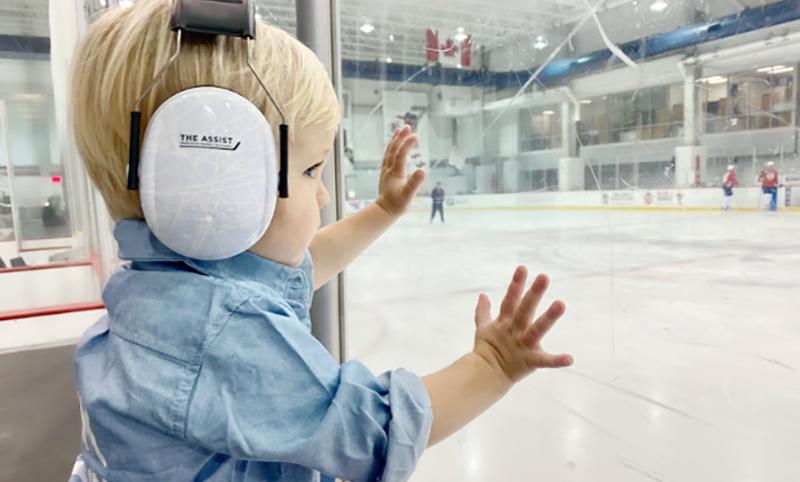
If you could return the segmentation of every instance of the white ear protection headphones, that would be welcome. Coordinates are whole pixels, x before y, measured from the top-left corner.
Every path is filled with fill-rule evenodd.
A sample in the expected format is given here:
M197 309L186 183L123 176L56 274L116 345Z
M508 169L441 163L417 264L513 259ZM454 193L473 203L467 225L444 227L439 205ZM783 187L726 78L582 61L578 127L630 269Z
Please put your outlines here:
M176 33L177 43L176 51L138 98L131 119L128 189L139 190L146 223L157 239L174 252L193 259L224 259L244 252L262 236L270 224L278 197L288 198L288 129L284 115L252 66L252 41L255 37L255 5L249 0L174 0L170 28ZM150 120L140 149L141 102L180 54L181 37L184 32L242 37L247 44L247 64L283 121L279 127L280 157L276 156L271 126L261 111L247 99L232 91L212 86L199 86L177 93L160 105Z

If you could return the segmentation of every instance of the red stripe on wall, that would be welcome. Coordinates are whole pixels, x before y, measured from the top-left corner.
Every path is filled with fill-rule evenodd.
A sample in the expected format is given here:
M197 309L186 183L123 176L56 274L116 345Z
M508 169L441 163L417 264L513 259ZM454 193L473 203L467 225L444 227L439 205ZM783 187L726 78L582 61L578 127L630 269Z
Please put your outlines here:
M54 263L39 265L35 265L16 267L4 268L0 268L0 274L15 272L55 269L83 266L92 266L91 261L82 261L78 262L72 262Z
M58 305L29 309L0 311L0 322L28 318L65 314L77 312L97 310L105 308L104 304L98 300L93 302L86 302Z

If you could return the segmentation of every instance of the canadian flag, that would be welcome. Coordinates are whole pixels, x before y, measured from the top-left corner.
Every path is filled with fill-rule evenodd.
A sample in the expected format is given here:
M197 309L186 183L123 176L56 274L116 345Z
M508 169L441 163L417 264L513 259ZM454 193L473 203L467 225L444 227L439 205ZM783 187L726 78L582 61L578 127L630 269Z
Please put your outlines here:
M460 60L459 64L463 67L467 67L471 66L472 60L472 36L470 35L458 44L452 39L448 37L443 44L439 44L438 32L427 28L426 33L426 61L436 63L440 63L440 53L444 54L445 57L452 58L454 63L458 53Z
M426 34L426 60L430 62L439 62L439 54L438 35L438 31L436 32L430 29L427 29Z
M471 66L472 54L471 56L472 42L472 38L470 34L466 39L462 41L460 48L461 59L461 63L462 67L467 67Z

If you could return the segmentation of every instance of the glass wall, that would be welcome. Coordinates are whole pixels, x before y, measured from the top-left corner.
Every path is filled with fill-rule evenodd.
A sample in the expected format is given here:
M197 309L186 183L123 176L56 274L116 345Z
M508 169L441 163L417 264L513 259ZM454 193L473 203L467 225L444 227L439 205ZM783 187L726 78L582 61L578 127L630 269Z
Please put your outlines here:
M490 87L492 83L502 82L507 73L460 69L453 75L445 64L426 64L416 69L383 60L369 64L392 87L387 95L374 88L381 80L345 77L345 135L347 160L347 199L368 199L375 196L382 140L387 140L387 129L397 125L407 113L424 139L414 153L417 166L431 170L431 178L449 185L452 191L462 194L522 192L555 189L559 183L546 173L555 168L559 158L570 157L567 144L574 143L579 147L606 146L605 154L597 159L592 150L580 157L621 165L619 178L616 169L602 169L607 182L597 182L584 176L586 189L635 187L645 189L674 188L674 148L682 144L686 135L684 85L676 82L574 100L562 95L561 102L516 107L536 94L561 95L561 88L539 89L532 93ZM796 94L793 88L793 67L779 66L750 75L714 76L700 79L696 84L701 103L703 128L698 130L699 135L741 130L767 129L791 126L794 118ZM666 152L657 159L639 159L625 146L613 151L614 144L673 140ZM398 99L405 96L418 107L425 106L425 111L397 113L388 119L384 96ZM712 166L703 180L702 185L717 185L719 171ZM561 138L573 122L577 135L566 143ZM757 157L765 159L774 155L773 148L764 147ZM700 139L712 149L724 141ZM364 68L360 63L347 61L345 68ZM359 93L360 88L373 89L370 95ZM641 147L646 151L665 150L661 146L654 148ZM412 80L403 84L404 74ZM577 117L569 109L574 104ZM512 97L515 101L503 106Z
M21 88L22 92L5 97L5 105L8 160L5 171L14 170L7 179L14 194L19 223L18 230L22 242L26 241L69 238L71 234L69 213L64 188L64 172L57 146L53 143L55 138L53 97L44 93L31 93L30 88Z
M3 201L1 219L3 239L14 240L20 248L50 246L69 246L71 223L67 196L65 192L64 171L57 141L52 83L49 65L49 32L46 2L30 2L31 19L27 24L7 22L1 24L7 40L0 51L0 144L0 185Z
M15 240L14 219L15 212L11 200L11 180L8 175L8 160L10 156L8 145L6 141L7 135L7 129L3 129L0 124L0 171L3 175L0 178L0 242L12 242ZM0 109L0 116L4 115L4 109Z
M449 111L435 103L466 102L473 108L480 104L472 98L458 97L441 100L443 95L451 95L447 88L421 82L408 84L401 90L373 96L361 105L366 96L347 90L344 122L347 162L347 199L368 199L375 196L382 141L386 142L388 129L397 126L406 113L394 115L394 119L387 119L383 96L402 98L414 92L418 107L431 102L435 105L424 112L408 114L419 118L415 127L423 139L414 154L417 166L429 169L432 178L450 185L451 190L457 194L519 192L558 188L556 162L561 157L568 157L562 137L566 125L573 121L563 117L564 108L569 101L532 107L489 110L480 115ZM585 146L680 138L684 132L683 111L684 91L679 83L580 100L579 119L576 123L577 137L569 141ZM671 187L674 180L662 176L655 182L650 174L656 167L647 165L643 170L644 188ZM623 160L622 172L627 176L625 182L615 177L610 188L624 187L633 179L632 164L639 164L637 160ZM345 78L345 88L372 88L369 80ZM550 151L531 160L527 153ZM668 162L674 156L670 154L657 162ZM437 66L425 66L427 72L442 68ZM430 72L423 79L433 82ZM586 180L589 188L599 187ZM492 89L480 88L472 91L488 91ZM392 69L390 64L385 66L389 73ZM554 168L556 174L546 174ZM379 126L386 122L386 130Z
M109 5L105 2L50 2L46 0L15 0L0 8L0 289L0 314L14 313L34 316L43 310L68 309L63 307L99 305L101 282L114 267L110 220L99 198L91 187L75 150L69 124L69 64L79 33L87 21Z
M425 455L411 481L470 480L738 480L791 480L795 473L791 451L800 417L795 407L800 391L792 366L799 367L792 272L799 269L796 253L798 188L782 188L779 214L766 214L758 176L771 160L788 186L800 169L795 138L780 127L795 123L794 72L771 68L779 64L794 66L797 54L758 42L794 25L778 24L742 36L758 13L777 20L768 5L746 10L732 2L648 2L617 2L596 14L582 2L499 2L491 6L465 1L391 3L344 0L341 7L346 216L357 216L379 193L380 164L387 141L396 127L410 125L420 137L406 164L408 172L421 167L428 175L409 211L345 272L346 353L377 372L402 366L423 376L448 365L473 347L472 320L478 293L487 293L497 308L515 266L550 274L552 289L546 300L564 299L568 312L544 341L548 350L573 353L577 364L568 370L537 371L488 412ZM698 33L690 46L651 52L674 32L707 32L705 26L724 18L736 28L719 40ZM722 179L731 163L739 176L729 210L723 211ZM431 191L438 181L445 189L444 221L432 215ZM724 84L709 80L721 60L751 74L726 75Z

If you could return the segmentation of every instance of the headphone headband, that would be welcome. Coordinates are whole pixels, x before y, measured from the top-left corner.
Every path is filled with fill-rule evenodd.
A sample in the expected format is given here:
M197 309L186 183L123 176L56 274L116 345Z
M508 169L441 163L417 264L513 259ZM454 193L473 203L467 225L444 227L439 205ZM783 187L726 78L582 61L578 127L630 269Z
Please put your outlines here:
M281 117L279 128L280 156L279 163L280 169L279 198L288 198L288 139L289 135L284 112L272 96L251 63L252 51L251 47L255 34L255 4L248 0L173 0L171 19L171 28L176 34L176 50L167 63L163 66L138 98L131 115L127 188L131 190L139 189L140 125L141 121L140 102L160 79L168 68L180 54L182 32L217 35L236 36L243 38L247 45L246 59L248 67Z
M170 25L172 31L181 30L192 33L233 36L251 39L256 36L255 19L255 7L249 0L174 0Z

